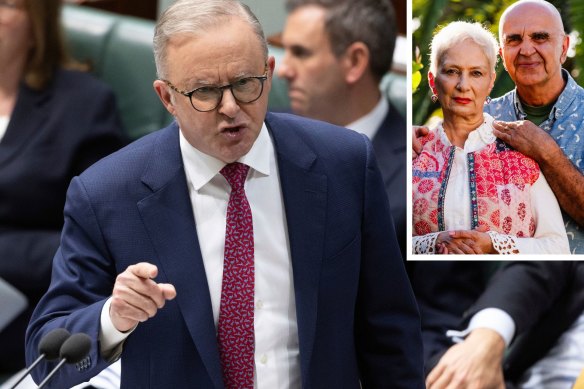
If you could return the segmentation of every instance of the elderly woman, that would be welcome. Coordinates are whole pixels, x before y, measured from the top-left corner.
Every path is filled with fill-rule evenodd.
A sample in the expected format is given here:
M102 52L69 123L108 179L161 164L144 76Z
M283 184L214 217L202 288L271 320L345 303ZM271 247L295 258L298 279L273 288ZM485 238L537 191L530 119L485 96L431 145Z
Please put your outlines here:
M433 93L432 100L439 101L445 119L422 140L423 150L413 162L413 245L415 254L561 254L569 254L569 246L558 203L535 161L515 151L493 135L493 118L483 112L483 105L490 100L488 96L494 84L498 45L493 35L477 23L453 22L438 32L432 41L430 70L427 76Z
M12 372L24 366L24 333L32 310L49 285L52 259L59 244L60 231L62 227L65 194L71 178L102 157L114 151L123 144L121 127L112 91L87 73L65 69L69 63L65 52L60 25L60 0L0 0L0 277L18 289L27 297L29 309L0 331L0 374Z

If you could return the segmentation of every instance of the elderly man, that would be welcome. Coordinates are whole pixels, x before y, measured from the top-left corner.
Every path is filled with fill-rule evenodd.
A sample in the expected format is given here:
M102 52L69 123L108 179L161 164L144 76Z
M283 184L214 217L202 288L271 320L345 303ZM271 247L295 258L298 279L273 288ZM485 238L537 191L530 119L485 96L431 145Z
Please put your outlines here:
M72 181L68 192L61 246L55 257L51 286L36 310L27 333L27 360L33 362L40 339L49 331L62 326L72 333L85 332L93 338L89 356L76 366L63 367L55 377L55 387L67 387L91 377L122 355L121 388L379 388L423 388L419 317L401 258L383 185L368 138L329 124L287 115L266 114L268 93L271 86L274 58L269 56L261 27L249 8L234 0L179 0L167 9L157 24L153 45L159 78L153 87L176 122L105 159ZM42 379L55 364L46 361L33 375Z
M570 352L576 347L583 347L584 319L582 315L584 300L578 291L584 288L584 269L581 265L517 263L503 268L471 310L470 322L466 331L459 335L466 336L464 341L448 350L428 377L428 388L503 387L503 382L521 387L546 387L569 388L584 363L581 352ZM579 227L581 220L584 195L584 179L580 164L584 151L580 138L584 123L581 112L584 107L584 92L562 67L568 48L569 38L565 35L560 15L555 7L543 0L524 0L511 5L501 17L499 30L502 56L505 67L516 84L516 89L490 103L485 109L500 121L494 125L499 131L495 134L520 151L534 158L539 164L565 213L565 219L572 251L579 254L584 251L583 237ZM513 340L512 349L502 364L505 349ZM525 314L525 307L529 307L529 314Z
M355 130L368 136L372 141L387 192L402 254L406 258L406 122L397 109L380 93L379 84L382 78L391 68L396 36L395 14L390 0L287 0L286 4L289 14L282 36L285 53L282 63L278 66L278 75L288 81L291 106L293 113L321 120Z
M501 54L505 68L515 83L516 89L493 101L485 109L498 120L512 123L495 123L496 135L519 151L535 159L539 165L565 213L565 220L572 253L584 255L584 230L579 226L584 223L584 165L582 161L584 153L584 139L580 140L584 127L584 91L562 66L567 54L569 38L565 33L560 15L556 8L546 1L526 0L514 4L501 16L500 27Z

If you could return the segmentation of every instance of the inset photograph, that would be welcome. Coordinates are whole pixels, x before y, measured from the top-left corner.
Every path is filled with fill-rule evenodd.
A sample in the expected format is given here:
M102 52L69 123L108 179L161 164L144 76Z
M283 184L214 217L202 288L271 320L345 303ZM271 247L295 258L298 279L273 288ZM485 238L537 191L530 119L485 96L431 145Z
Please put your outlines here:
M584 92L582 88L584 59L580 51L578 31L584 28L581 6L569 1L548 2L540 0L500 1L488 4L477 1L413 1L413 11L412 134L412 254L582 254L584 250L584 232L580 226L584 221L584 182L582 157L584 153L584 139L580 140L584 125Z

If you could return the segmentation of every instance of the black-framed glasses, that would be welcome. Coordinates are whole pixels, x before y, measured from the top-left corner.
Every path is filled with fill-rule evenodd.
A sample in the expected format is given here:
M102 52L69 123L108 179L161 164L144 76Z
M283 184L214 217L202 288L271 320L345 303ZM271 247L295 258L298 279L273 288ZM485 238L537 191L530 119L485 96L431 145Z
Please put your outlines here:
M259 99L263 92L264 83L267 79L267 73L268 69L266 63L265 73L261 76L255 76L242 78L232 83L221 86L205 86L197 88L189 92L183 91L179 89L167 80L162 80L173 90L185 96L189 97L192 107L199 112L207 112L215 110L222 101L223 94L226 89L230 89L236 101L243 104L251 103Z

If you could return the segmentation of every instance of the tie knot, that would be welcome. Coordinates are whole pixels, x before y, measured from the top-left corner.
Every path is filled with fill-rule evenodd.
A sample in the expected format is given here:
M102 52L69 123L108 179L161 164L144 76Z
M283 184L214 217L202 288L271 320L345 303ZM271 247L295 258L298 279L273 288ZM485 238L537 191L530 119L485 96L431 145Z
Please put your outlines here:
M243 186L250 166L238 162L234 162L236 163L231 163L222 168L220 172L226 179L230 185L233 191L240 190Z

